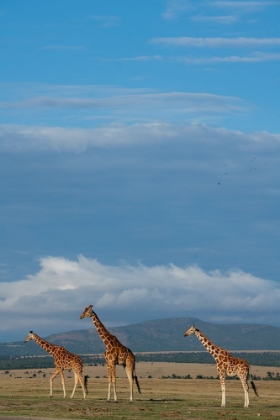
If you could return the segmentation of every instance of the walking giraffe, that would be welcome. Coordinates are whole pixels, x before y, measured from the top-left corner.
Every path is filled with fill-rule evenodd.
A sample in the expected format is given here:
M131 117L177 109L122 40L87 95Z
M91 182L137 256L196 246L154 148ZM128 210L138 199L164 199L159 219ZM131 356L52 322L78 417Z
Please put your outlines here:
M135 357L131 350L121 344L115 336L109 333L96 314L92 309L93 305L89 305L81 315L80 320L87 317L91 318L95 326L100 337L103 341L106 348L104 355L105 357L108 375L108 394L107 401L110 401L111 395L111 385L113 385L114 401L117 402L116 387L116 364L123 365L126 371L130 386L130 402L133 402L133 382L135 379L139 394L141 392L137 376L135 374Z
M244 391L245 402L244 403L244 407L249 407L249 398L248 389L249 391L248 381L250 374L250 365L246 360L234 357L230 354L224 349L217 346L213 343L198 329L193 325L185 332L184 336L195 334L201 343L214 358L216 361L216 366L219 376L221 385L222 397L222 402L221 406L224 407L226 404L226 400L225 379L227 375L232 376L236 375L240 378ZM255 386L253 381L251 381L252 388L258 397L258 394Z
M78 382L80 382L83 392L84 399L86 398L87 388L87 374L84 378L84 383L82 379L83 363L82 359L77 355L69 352L62 346L52 344L45 340L40 337L31 330L24 341L25 343L31 340L33 340L41 347L52 356L53 356L56 369L50 378L50 397L52 397L52 383L54 378L60 373L61 382L63 387L64 397L65 399L66 395L65 384L63 372L64 369L72 369L74 374L75 381L73 391L70 398L73 398Z

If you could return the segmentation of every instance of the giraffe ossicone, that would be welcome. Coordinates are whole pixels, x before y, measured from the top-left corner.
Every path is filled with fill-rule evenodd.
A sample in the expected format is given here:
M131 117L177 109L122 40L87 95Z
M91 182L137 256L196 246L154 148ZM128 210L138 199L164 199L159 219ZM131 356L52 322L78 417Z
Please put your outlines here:
M240 378L244 391L244 407L249 407L249 389L248 382L250 375L250 365L246 360L232 356L229 352L222 348L217 346L206 337L199 329L193 325L185 332L184 336L195 334L199 340L206 349L214 358L216 362L216 366L220 380L222 395L222 401L221 405L223 408L226 404L226 395L225 380L226 376L232 376L236 375ZM251 381L251 384L256 396L258 396L257 390L253 381Z
M80 316L80 319L87 318L91 318L101 339L102 339L106 349L104 353L108 376L108 394L107 401L110 401L111 395L111 387L113 387L114 401L117 402L116 385L116 365L118 364L124 366L129 381L130 389L130 402L133 402L134 398L133 393L133 383L135 379L139 394L141 391L138 379L135 373L135 357L131 350L126 347L113 335L109 333L96 314L92 309L94 305L88 305Z
M84 400L88 392L87 387L87 381L88 375L84 375L84 382L82 377L83 367L83 362L80 356L75 354L71 353L62 346L55 345L42 338L36 334L32 331L30 331L24 341L25 343L32 340L36 342L40 347L51 355L54 359L55 366L55 370L50 379L50 397L54 396L53 395L52 390L52 383L54 378L59 374L60 376L63 389L64 399L66 396L65 383L63 371L65 369L72 369L74 374L74 387L70 398L73 398L78 382L79 382L82 388Z

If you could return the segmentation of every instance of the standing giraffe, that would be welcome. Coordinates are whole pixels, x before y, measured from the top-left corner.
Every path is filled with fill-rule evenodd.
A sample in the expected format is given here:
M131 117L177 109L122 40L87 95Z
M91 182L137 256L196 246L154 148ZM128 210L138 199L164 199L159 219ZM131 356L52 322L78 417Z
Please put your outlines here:
M87 388L87 374L84 378L84 384L82 379L83 361L79 356L68 351L62 346L52 344L45 340L40 337L31 330L24 341L25 343L31 340L33 340L41 347L52 356L53 356L56 369L53 374L50 378L50 397L52 397L52 383L54 378L60 373L61 382L63 387L64 397L66 397L65 384L63 372L64 369L72 369L74 374L75 381L73 391L70 398L73 397L76 389L77 383L80 382L83 392L84 399L86 398Z
M236 375L240 378L244 391L245 402L244 403L244 407L249 407L249 398L248 389L249 391L248 381L250 374L250 366L246 360L234 357L230 354L224 349L217 346L213 343L198 329L193 325L185 332L184 336L188 336L192 334L195 334L201 343L214 358L216 361L216 366L219 376L221 385L222 395L222 402L221 406L224 407L226 404L225 379L227 375L232 376ZM255 386L253 381L251 381L252 388L258 397L258 394Z
M121 344L115 336L109 333L103 324L102 324L97 315L92 309L93 305L89 305L81 315L80 320L87 317L91 318L95 326L100 337L103 341L106 348L104 355L105 357L108 375L108 394L107 401L110 401L111 395L111 384L113 384L114 401L117 402L116 387L116 364L123 365L126 371L130 386L130 402L133 402L133 380L135 379L139 394L141 392L137 376L135 374L135 357L131 350Z

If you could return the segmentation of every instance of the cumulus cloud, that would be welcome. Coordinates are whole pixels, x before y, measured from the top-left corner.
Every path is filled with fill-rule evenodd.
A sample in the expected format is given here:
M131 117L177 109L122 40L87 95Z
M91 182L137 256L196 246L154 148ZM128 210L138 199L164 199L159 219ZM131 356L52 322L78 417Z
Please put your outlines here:
M115 322L120 318L128 323L132 322L136 313L140 319L154 318L171 317L177 314L189 316L194 313L202 318L206 316L208 320L226 317L224 318L243 321L245 316L252 320L261 315L266 316L279 310L280 287L278 283L266 279L258 278L251 274L235 270L224 273L218 270L207 272L196 266L179 267L173 264L149 267L141 264L134 266L123 264L112 266L102 264L96 260L80 256L74 261L57 257L45 257L40 260L40 268L37 273L28 275L25 279L1 284L0 311L6 322L1 324L2 331L19 327L30 329L30 322L41 328L45 326L51 327L54 323L65 331L81 325L76 320L86 305L93 304L97 313L109 311L114 317L107 322Z

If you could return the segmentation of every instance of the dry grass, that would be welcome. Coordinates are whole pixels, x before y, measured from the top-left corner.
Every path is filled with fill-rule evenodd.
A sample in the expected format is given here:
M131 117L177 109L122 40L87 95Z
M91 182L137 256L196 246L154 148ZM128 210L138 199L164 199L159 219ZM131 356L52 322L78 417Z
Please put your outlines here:
M256 381L260 398L255 397L250 389L250 409L243 409L244 397L240 381L234 380L227 382L227 408L220 408L221 398L220 384L218 380L180 379L161 379L162 376L181 375L190 375L194 378L198 375L211 376L216 377L215 365L160 363L138 362L137 367L137 373L143 394L138 394L135 388L135 401L132 405L128 402L129 394L128 383L123 368L117 367L117 388L119 404L106 403L107 389L106 368L101 366L93 367L85 366L84 373L89 375L89 394L86 400L82 399L81 388L77 389L73 400L69 399L73 386L73 378L71 373L65 372L67 396L65 401L62 397L62 388L59 377L54 380L54 397L49 399L49 379L52 369L45 369L39 374L38 370L20 371L0 372L0 418L4 416L26 416L60 418L92 418L104 420L109 419L180 419L201 419L250 420L259 417L266 420L280 418L280 381ZM252 373L264 377L268 371L277 372L277 368L261 367L252 367Z

